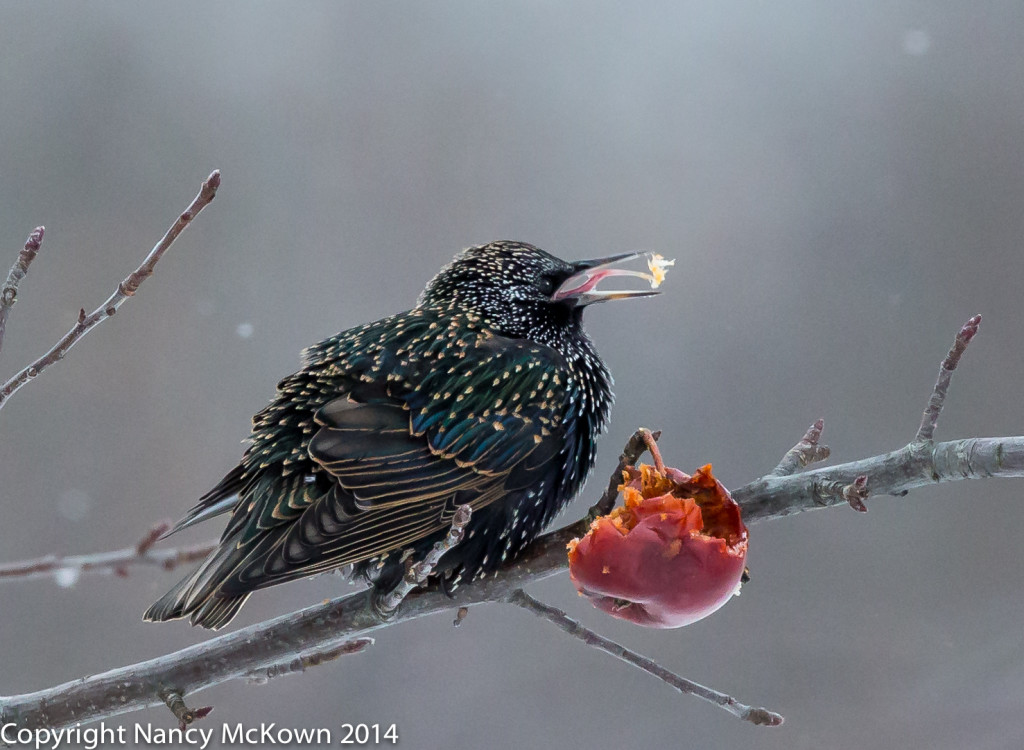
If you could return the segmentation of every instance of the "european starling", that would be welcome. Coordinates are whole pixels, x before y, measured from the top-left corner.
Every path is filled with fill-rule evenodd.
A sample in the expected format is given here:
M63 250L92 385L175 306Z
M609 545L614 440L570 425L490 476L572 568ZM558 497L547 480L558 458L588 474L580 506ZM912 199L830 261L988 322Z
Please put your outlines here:
M385 592L400 581L406 558L420 559L447 531L457 506L468 502L474 511L463 541L444 556L434 572L448 588L492 571L516 556L575 495L594 464L596 437L604 430L612 401L611 377L582 326L582 309L598 301L652 295L653 291L597 291L597 282L610 275L651 276L610 266L643 255L639 253L568 263L525 243L503 241L464 250L437 274L409 311L342 332L305 350L303 368L279 382L275 399L253 418L253 429L242 461L194 506L170 533L223 513L231 514L218 546L202 564L145 612L145 620L160 621L189 617L192 624L217 629L230 622L252 591L347 565Z

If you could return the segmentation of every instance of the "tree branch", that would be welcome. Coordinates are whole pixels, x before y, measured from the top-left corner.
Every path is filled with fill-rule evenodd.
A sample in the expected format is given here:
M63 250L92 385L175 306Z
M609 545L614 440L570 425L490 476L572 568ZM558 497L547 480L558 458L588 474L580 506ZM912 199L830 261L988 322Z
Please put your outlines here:
M0 349L2 349L6 327L6 322L10 311L17 299L17 294L20 283L25 276L41 245L45 230L44 226L39 226L29 235L19 256L9 273L3 288L0 292Z
M536 600L518 588L506 600L554 624L568 634L580 640L589 646L596 648L657 677L684 695L691 695L716 705L737 717L757 725L772 726L782 725L784 719L781 715L763 708L755 708L742 703L730 696L684 678L666 669L652 660L600 635L567 616L565 612Z
M351 640L332 648L315 650L303 653L296 657L260 670L254 671L246 675L247 680L254 684L266 684L269 680L282 676L304 672L309 668L335 660L343 655L361 652L375 643L374 639L365 637Z
M113 294L93 312L87 315L84 309L80 310L77 322L48 352L22 370L0 386L0 410L9 398L45 369L63 358L70 349L86 334L101 323L114 315L119 307L136 292L141 283L152 274L156 264L178 236L214 198L220 183L220 172L216 169L203 183L197 196L153 248L138 268L121 281Z
M186 716L198 717L184 705L184 696L232 679L289 672L297 657L301 669L304 654L329 654L356 651L367 646L352 638L429 614L459 608L461 618L466 607L485 602L512 602L538 612L550 609L520 592L522 586L553 576L567 567L566 544L587 531L594 513L613 506L624 468L634 463L656 435L640 429L630 439L602 499L584 519L537 538L516 561L488 577L464 584L451 597L436 583L408 593L391 617L383 620L374 606L375 593L370 589L259 623L158 658L27 694L0 697L0 723L15 723L19 728L62 727L95 721L163 703ZM920 431L912 443L888 454L798 474L785 475L790 464L785 457L775 471L732 492L747 524L846 502L856 507L872 494L906 495L910 490L930 484L987 477L1024 477L1024 437L975 438L935 444L930 438L943 403L950 376L981 318L975 317L964 326L943 365ZM817 422L793 450L814 456L819 429ZM151 556L155 529L127 553L131 558ZM64 558L61 565L31 560L26 575L65 567L71 558ZM594 645L622 657L626 650L597 636ZM574 630L552 610L548 618L570 632ZM700 696L722 705L713 691ZM773 724L775 715L765 712L762 718ZM636 654L633 664L644 659Z
M163 704L159 691L172 684L183 696L282 663L310 650L333 648L357 636L365 636L383 628L436 613L487 602L504 602L515 590L558 574L567 567L566 543L586 532L590 520L584 519L538 538L515 562L484 579L461 585L451 598L435 584L410 593L394 616L384 622L372 611L370 590L359 592L235 631L164 656L28 694L0 698L0 720L31 728L71 726ZM748 524L846 502L841 490L863 474L868 477L873 494L903 495L912 489L937 483L989 477L1024 477L1024 436L1001 438L978 438L935 444L932 448L914 444L888 454L787 477L766 476L732 492Z
M742 506L745 524L774 519L813 509L849 502L847 488L863 476L872 496L887 495L902 496L917 488L947 482L991 477L1024 478L1024 436L1005 437L973 438L929 445L914 443L887 454L785 477L766 476L732 491L733 498Z
M126 576L130 566L142 565L155 566L170 570L182 565L203 560L218 545L215 540L188 546L166 549L152 549L153 545L170 526L166 521L154 525L135 546L112 551L74 556L47 555L43 557L0 565L0 580L21 578L28 579L60 575L69 570L74 578L83 573L102 573Z

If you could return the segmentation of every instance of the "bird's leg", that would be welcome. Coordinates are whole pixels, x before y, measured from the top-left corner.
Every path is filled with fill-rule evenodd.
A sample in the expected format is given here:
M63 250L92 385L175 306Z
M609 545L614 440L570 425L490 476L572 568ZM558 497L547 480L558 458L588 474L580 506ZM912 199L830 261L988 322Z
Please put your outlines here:
M467 526L472 516L472 509L467 503L459 506L452 520L448 533L445 538L435 544L422 560L414 564L407 564L406 572L401 581L390 591L376 593L372 598L372 608L376 615L383 620L389 619L397 610L405 598L413 589L425 584L443 555L462 541Z

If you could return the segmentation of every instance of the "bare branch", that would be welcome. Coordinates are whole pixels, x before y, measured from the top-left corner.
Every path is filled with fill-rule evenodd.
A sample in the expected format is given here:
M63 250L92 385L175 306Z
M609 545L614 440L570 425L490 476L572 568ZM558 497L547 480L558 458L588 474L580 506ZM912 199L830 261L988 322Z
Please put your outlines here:
M17 294L20 283L25 276L41 245L45 230L44 226L38 226L28 237L23 248L8 275L3 288L0 292L0 349L2 349L6 327L6 322L10 311L17 299Z
M819 418L816 422L809 427L802 439L789 450L770 474L774 476L788 476L812 463L826 460L830 455L830 447L818 445L824 426L824 420Z
M169 571L181 565L203 560L218 544L213 541L178 548L157 550L151 547L168 526L165 521L153 526L135 546L113 551L73 556L63 556L51 555L24 561L0 564L0 580L21 578L26 579L53 576L69 570L76 574L87 573L99 573L127 575L130 566L140 565L157 566Z
M945 401L949 384L961 357L970 342L977 333L982 319L981 315L975 315L964 324L955 338L954 344L941 363L938 377L928 404L923 414L919 429L913 442L928 442L932 440L936 425Z
M586 518L537 538L517 560L492 575L464 584L451 597L435 583L409 593L393 616L383 621L373 608L374 591L359 592L226 634L164 656L28 694L0 697L0 723L15 722L20 728L61 727L94 721L163 703L168 688L183 696L226 681L276 669L303 654L329 652L352 639L398 623L459 607L460 611L474 603L510 601L523 586L555 575L567 567L566 544L587 531L594 512L607 513L615 502L623 468L636 462L646 445L643 431L637 431L628 443L606 493ZM915 488L939 483L989 477L1024 477L1024 436L968 439L936 444L926 439L884 455L787 476L769 474L732 492L748 524L842 503L859 504L872 495L903 495ZM124 552L136 557L142 547L144 557L158 554L142 543ZM958 357L956 345L943 368L952 371ZM959 345L960 352L973 334L961 332L965 341Z
M843 490L863 477L866 484L857 494L860 500L881 495L903 496L913 489L941 483L991 477L1024 478L1024 436L973 438L934 444L914 443L887 454L785 477L766 476L732 491L733 498L741 505L745 523L781 518L796 513L849 502L849 493Z
M0 387L0 409L11 396L45 369L63 358L70 349L86 334L105 320L113 316L121 305L136 292L143 280L152 274L156 264L182 231L188 226L199 212L213 200L220 184L220 172L215 170L203 183L197 196L150 252L139 267L120 282L116 290L106 301L87 316L83 308L80 312L77 322L47 353L23 369Z
M757 725L770 726L782 725L784 719L781 715L763 708L755 708L742 703L730 696L684 678L664 668L652 660L600 635L567 616L565 612L536 600L518 588L506 600L554 624L568 634L580 640L587 645L599 649L660 679L684 695L691 695L716 705L737 717Z
M472 514L472 509L467 503L459 506L453 517L449 531L445 538L435 544L422 560L410 566L402 580L393 590L375 599L375 607L382 618L386 619L391 617L411 591L426 583L443 555L461 542Z
M372 591L362 591L210 639L177 652L28 694L0 698L0 720L31 728L74 726L164 703L158 692L170 684L184 695L279 664L311 650L333 648L357 636L366 636L380 629L428 615L480 603L506 601L516 589L561 573L567 566L566 543L586 532L590 520L584 519L537 538L514 563L485 578L461 585L451 598L435 584L410 593L394 616L383 622L371 608ZM785 477L766 476L731 493L740 504L747 524L846 502L841 492L825 495L818 489L829 482L849 485L866 475L873 494L901 495L924 485L986 477L1024 477L1024 436L1000 438L977 438L937 444L926 450L919 444L880 456Z

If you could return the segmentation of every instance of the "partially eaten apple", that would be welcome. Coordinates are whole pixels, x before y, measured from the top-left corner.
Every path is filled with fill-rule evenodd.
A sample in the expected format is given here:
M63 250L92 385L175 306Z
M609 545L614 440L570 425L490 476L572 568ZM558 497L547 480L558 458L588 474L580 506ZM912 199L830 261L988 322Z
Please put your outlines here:
M659 472L654 467L643 465L624 473L624 505L595 520L586 536L569 543L570 576L580 594L589 598L596 607L616 617L649 627L673 628L691 624L713 613L738 593L745 567L749 537L738 506L723 485L715 479L708 464L691 476L671 467Z

